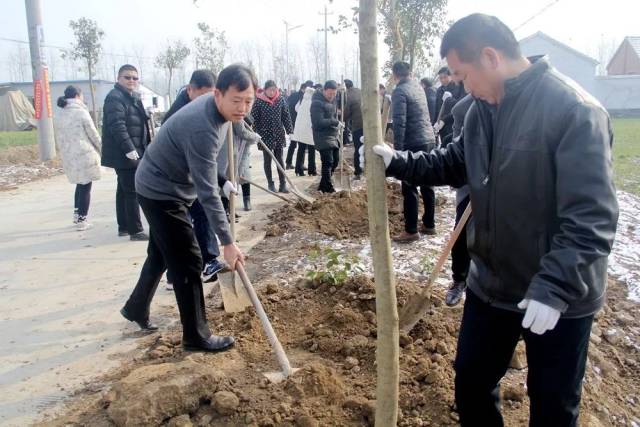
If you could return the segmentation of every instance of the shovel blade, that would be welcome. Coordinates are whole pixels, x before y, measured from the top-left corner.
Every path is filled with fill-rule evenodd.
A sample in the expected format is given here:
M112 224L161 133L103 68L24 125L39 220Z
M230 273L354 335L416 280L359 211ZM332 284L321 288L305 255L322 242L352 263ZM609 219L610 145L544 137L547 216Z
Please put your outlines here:
M262 374L271 382L275 384L277 384L285 380L290 376L294 374L301 369L299 368L291 368L290 372L288 375L281 371L273 372L267 372Z
M237 280L223 280L219 280L221 293L224 305L225 312L231 313L235 313L243 311L247 307L252 305L249 297L244 287Z

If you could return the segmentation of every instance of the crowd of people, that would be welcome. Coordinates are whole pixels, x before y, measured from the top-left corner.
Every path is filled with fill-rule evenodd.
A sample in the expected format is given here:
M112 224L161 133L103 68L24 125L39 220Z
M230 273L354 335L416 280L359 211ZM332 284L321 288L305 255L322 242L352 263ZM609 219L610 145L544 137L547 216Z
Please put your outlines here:
M527 348L531 425L576 426L590 332L595 313L603 305L608 257L614 237L618 210L611 175L611 128L607 113L592 97L554 69L545 57L524 58L512 31L496 18L476 13L455 22L443 37L440 55L449 65L438 70L438 88L430 78L415 79L409 64L400 61L392 65L393 91L379 85L379 110L393 143L375 145L372 151L383 159L387 175L401 180L405 230L393 239L405 244L436 234L434 186L452 186L456 193L456 225L471 202L474 215L452 250L452 282L444 302L453 307L466 295L455 364L456 405L462 425L502 426L499 402L499 386L517 342L522 336ZM221 271L232 271L246 260L230 233L229 199L242 192L245 211L251 210L250 155L253 145L262 151L264 171L270 193L288 193L285 171L293 169L297 176L316 175L316 150L321 161L319 192L334 193L333 175L340 161L341 146L354 143L353 177L360 180L364 168L362 96L351 80L318 84L307 80L294 93L284 94L272 79L259 86L252 70L238 63L224 68L217 77L207 70L195 70L188 85L180 91L155 136L137 92L138 70L132 65L121 66L115 87L105 99L101 139L77 88L70 85L57 103L62 110L56 119L57 141L69 182L76 184L73 219L79 230L86 230L92 182L100 178L100 165L113 168L117 174L116 213L118 235L148 242L147 256L134 289L120 313L145 331L158 329L150 320L150 304L165 270L179 308L185 350L215 352L233 347L234 337L212 335L206 320L202 282L214 281ZM227 162L230 146L238 163L233 169ZM140 208L149 222L149 234L143 230ZM278 187L272 175L275 161ZM419 218L420 198L424 214Z

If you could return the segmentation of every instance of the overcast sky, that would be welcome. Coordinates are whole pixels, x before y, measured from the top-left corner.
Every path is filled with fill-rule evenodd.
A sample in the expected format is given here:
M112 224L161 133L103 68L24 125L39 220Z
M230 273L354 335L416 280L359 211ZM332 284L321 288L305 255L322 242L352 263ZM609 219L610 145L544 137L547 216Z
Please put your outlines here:
M305 47L323 24L323 18L320 13L326 3L333 14L329 17L330 23L340 14L348 14L357 1L349 0L335 0L331 5L323 0L200 0L195 7L192 0L43 0L44 31L47 44L68 46L72 39L72 33L68 26L69 20L84 16L96 20L106 34L104 45L105 51L130 53L132 45L144 46L151 58L167 40L181 38L189 43L197 33L196 22L204 21L215 27L226 31L232 46L237 46L244 41L261 40L281 40L284 36L284 20L303 27L290 32L290 42L292 49ZM549 4L554 4L515 33L518 38L523 38L539 30L589 55L596 57L601 40L619 43L626 35L640 35L640 0L610 0L606 2L587 0L530 0L526 1L500 0L449 0L449 17L454 20L476 11L496 15L512 28L516 28ZM23 0L2 0L2 23L0 37L27 40L26 20ZM353 35L330 35L330 50L332 54L357 48L357 40ZM13 44L0 41L0 61L6 62L6 52L13 48ZM6 66L0 66L0 81L7 80Z

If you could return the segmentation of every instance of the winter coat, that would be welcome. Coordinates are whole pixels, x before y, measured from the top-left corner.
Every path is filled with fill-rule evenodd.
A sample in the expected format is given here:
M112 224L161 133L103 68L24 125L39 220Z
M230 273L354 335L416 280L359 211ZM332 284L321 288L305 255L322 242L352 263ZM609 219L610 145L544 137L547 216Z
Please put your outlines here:
M499 308L522 312L516 305L524 298L535 300L558 310L567 318L581 318L595 313L603 305L607 280L607 259L613 244L618 216L618 206L612 173L611 150L613 135L609 115L597 100L555 69L543 58L531 58L532 65L517 77L506 82L504 96L498 108L476 98L465 116L462 137L443 150L435 150L429 153L395 153L386 174L416 185L469 185L474 214L467 226L467 240L472 262L467 282L471 291L485 302Z
M130 160L125 154L135 150L141 159L150 141L150 132L147 114L137 93L131 94L124 88L117 83L106 97L103 109L102 141L103 145L102 156L102 165L116 169L133 169L137 168L139 160Z
M443 98L444 92L450 92L454 103L466 96L466 93L463 84L458 84L452 81L446 86L441 86L437 89L436 93L436 97L435 110L433 115L431 115L431 121L434 125L439 119L441 115L440 111L442 107L443 102Z
M191 100L188 94L186 87L181 90L169 109L165 114L163 118L162 123L163 124L174 114L183 107L188 104Z
M317 91L313 94L310 112L313 134L314 143L316 150L326 150L340 147L337 138L339 123L337 115L336 105L326 99L322 91Z
M273 99L267 98L263 91L259 91L251 113L254 120L254 129L261 137L264 143L272 151L276 148L284 148L286 144L286 134L293 134L293 128L287 105L284 99L278 92Z
M101 176L100 163L101 141L87 108L82 101L75 99L67 99L67 104L55 118L56 144L62 160L63 169L70 183L75 184L87 184L93 181L99 180Z
M435 113L437 94L436 90L432 87L429 87L425 89L425 94L427 99L427 103L430 117L431 124L435 123L434 119Z
M294 127L297 119L297 114L296 107L299 103L304 94L304 91L298 91L291 94L287 99L287 104L292 124Z
M345 106L344 119L346 123L350 123L350 130L353 132L358 131L363 129L363 121L361 103L362 98L360 89L356 88L351 88L346 91L346 102Z
M310 110L313 96L316 91L312 88L307 88L300 103L296 104L295 108L297 113L297 118L295 124L294 134L292 139L305 144L313 146L314 144Z
M236 178L243 177L251 180L250 157L250 151L252 146L256 144L261 139L259 135L253 131L250 125L251 119L233 123L234 159L237 166L236 171ZM223 185L228 175L228 145L227 140L229 121L221 126L220 131L221 135L225 135L223 144L220 149L217 160L219 180ZM245 181L240 179L240 184L245 183Z
M426 98L423 89L415 79L407 78L403 78L397 85L392 94L394 146L396 150L431 150L435 144L435 137L431 123L429 121L429 116Z

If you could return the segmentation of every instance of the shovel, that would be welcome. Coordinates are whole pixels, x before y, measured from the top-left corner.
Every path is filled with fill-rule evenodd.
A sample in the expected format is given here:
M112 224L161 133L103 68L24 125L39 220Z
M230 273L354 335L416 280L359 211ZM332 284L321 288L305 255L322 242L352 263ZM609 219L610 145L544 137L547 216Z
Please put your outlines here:
M471 203L469 203L455 228L445 246L441 252L435 266L433 268L426 284L421 292L410 297L402 308L399 318L399 327L401 331L409 333L418 322L424 315L430 305L430 288L437 278L449 255L455 243L460 235L472 212Z
M264 142L260 139L258 143L269 155L273 159L278 170L283 173L285 178L290 186L290 192L302 200L309 203L313 203L315 199L301 192L295 185L286 173L284 169L277 160L273 153Z
M233 313L242 311L252 304L246 292L244 287L236 283L236 279L235 272L232 272L230 284L225 280L220 280L220 288L225 310L226 312ZM232 124L229 124L227 137L228 151L228 175L231 182L235 185L235 172L233 134ZM231 193L229 199L229 213L231 236L235 244L235 194Z
M264 373L264 376L270 381L274 383L278 383L284 380L299 370L299 368L292 368L290 364L287 356L280 342L275 333L267 315L256 293L242 264L238 263L236 266L236 270L241 279L245 289L251 301L262 324L265 333L270 343L279 365L282 371Z

